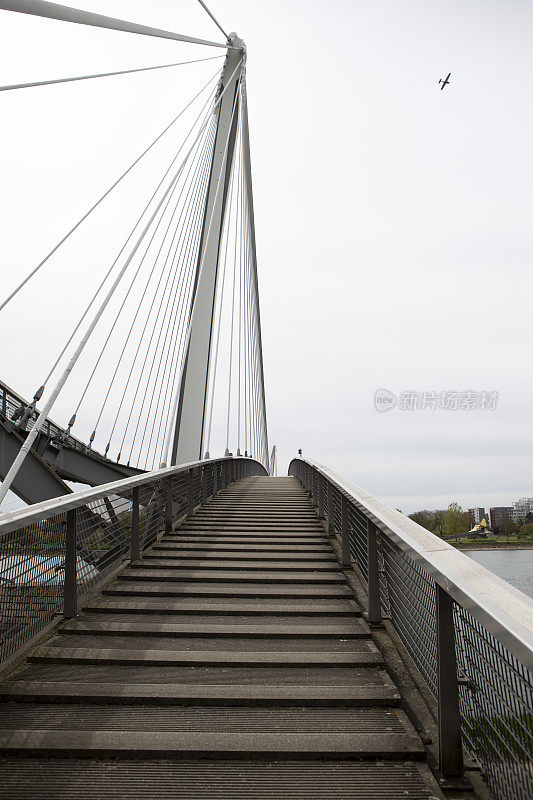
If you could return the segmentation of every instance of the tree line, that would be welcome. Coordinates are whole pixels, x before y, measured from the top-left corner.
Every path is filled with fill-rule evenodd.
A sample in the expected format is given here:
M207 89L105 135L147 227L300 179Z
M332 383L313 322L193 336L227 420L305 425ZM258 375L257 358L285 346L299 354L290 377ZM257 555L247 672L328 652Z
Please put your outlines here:
M426 529L442 538L456 537L465 535L470 529L469 514L456 502L451 502L447 509L427 510L419 510L407 516ZM529 511L524 519L516 521L509 516L504 517L500 526L495 526L491 532L508 537L515 536L522 538L533 538L533 515Z

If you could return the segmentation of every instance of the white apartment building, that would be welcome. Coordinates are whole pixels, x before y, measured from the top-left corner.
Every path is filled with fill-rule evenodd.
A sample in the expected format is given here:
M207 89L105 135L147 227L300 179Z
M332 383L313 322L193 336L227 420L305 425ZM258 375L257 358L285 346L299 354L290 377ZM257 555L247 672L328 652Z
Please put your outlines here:
M513 503L513 507L512 516L514 521L517 521L521 519L525 519L527 513L533 513L533 497L523 497Z

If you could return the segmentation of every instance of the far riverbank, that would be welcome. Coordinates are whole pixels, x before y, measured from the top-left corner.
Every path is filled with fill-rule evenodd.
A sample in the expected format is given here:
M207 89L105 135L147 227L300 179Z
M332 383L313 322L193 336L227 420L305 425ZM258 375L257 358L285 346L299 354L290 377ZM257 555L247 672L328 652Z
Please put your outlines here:
M533 550L533 543L530 542L522 544L512 543L489 543L476 540L470 544L462 543L455 544L452 542L448 542L460 550L479 550L477 551L486 550L504 550L508 551L523 550Z

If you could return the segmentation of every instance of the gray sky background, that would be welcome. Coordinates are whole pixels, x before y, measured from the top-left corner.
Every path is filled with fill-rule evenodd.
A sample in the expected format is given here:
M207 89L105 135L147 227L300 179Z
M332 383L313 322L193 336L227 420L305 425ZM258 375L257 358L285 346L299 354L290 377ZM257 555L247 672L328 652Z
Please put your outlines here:
M531 315L533 234L532 225L532 142L533 6L525 0L327 2L211 0L212 10L224 26L241 34L248 46L248 83L267 400L271 444L278 444L280 473L298 448L405 511L444 506L455 499L465 506L506 504L533 491ZM1 137L2 296L21 279L122 169L151 141L184 103L216 71L218 61L169 70L63 86L0 93ZM3 380L30 397L87 294L103 271L171 150L163 148L0 317ZM3 84L163 63L220 54L200 47L86 28L0 11L0 70ZM221 36L195 0L168 1L83 0L82 8L208 38ZM375 411L373 400L377 388L400 391L497 390L501 398L495 411ZM60 401L52 417L65 424L72 410L68 396ZM451 84L441 93L436 81L452 71Z

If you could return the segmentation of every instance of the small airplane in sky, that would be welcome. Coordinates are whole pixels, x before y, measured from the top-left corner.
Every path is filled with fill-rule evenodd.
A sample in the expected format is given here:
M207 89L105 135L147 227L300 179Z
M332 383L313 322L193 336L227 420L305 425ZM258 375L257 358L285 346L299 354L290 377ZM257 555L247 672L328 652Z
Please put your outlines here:
M450 83L449 79L451 75L451 73L450 72L446 78L447 79L439 79L438 83L441 84L442 82L441 90L443 90L446 85Z

